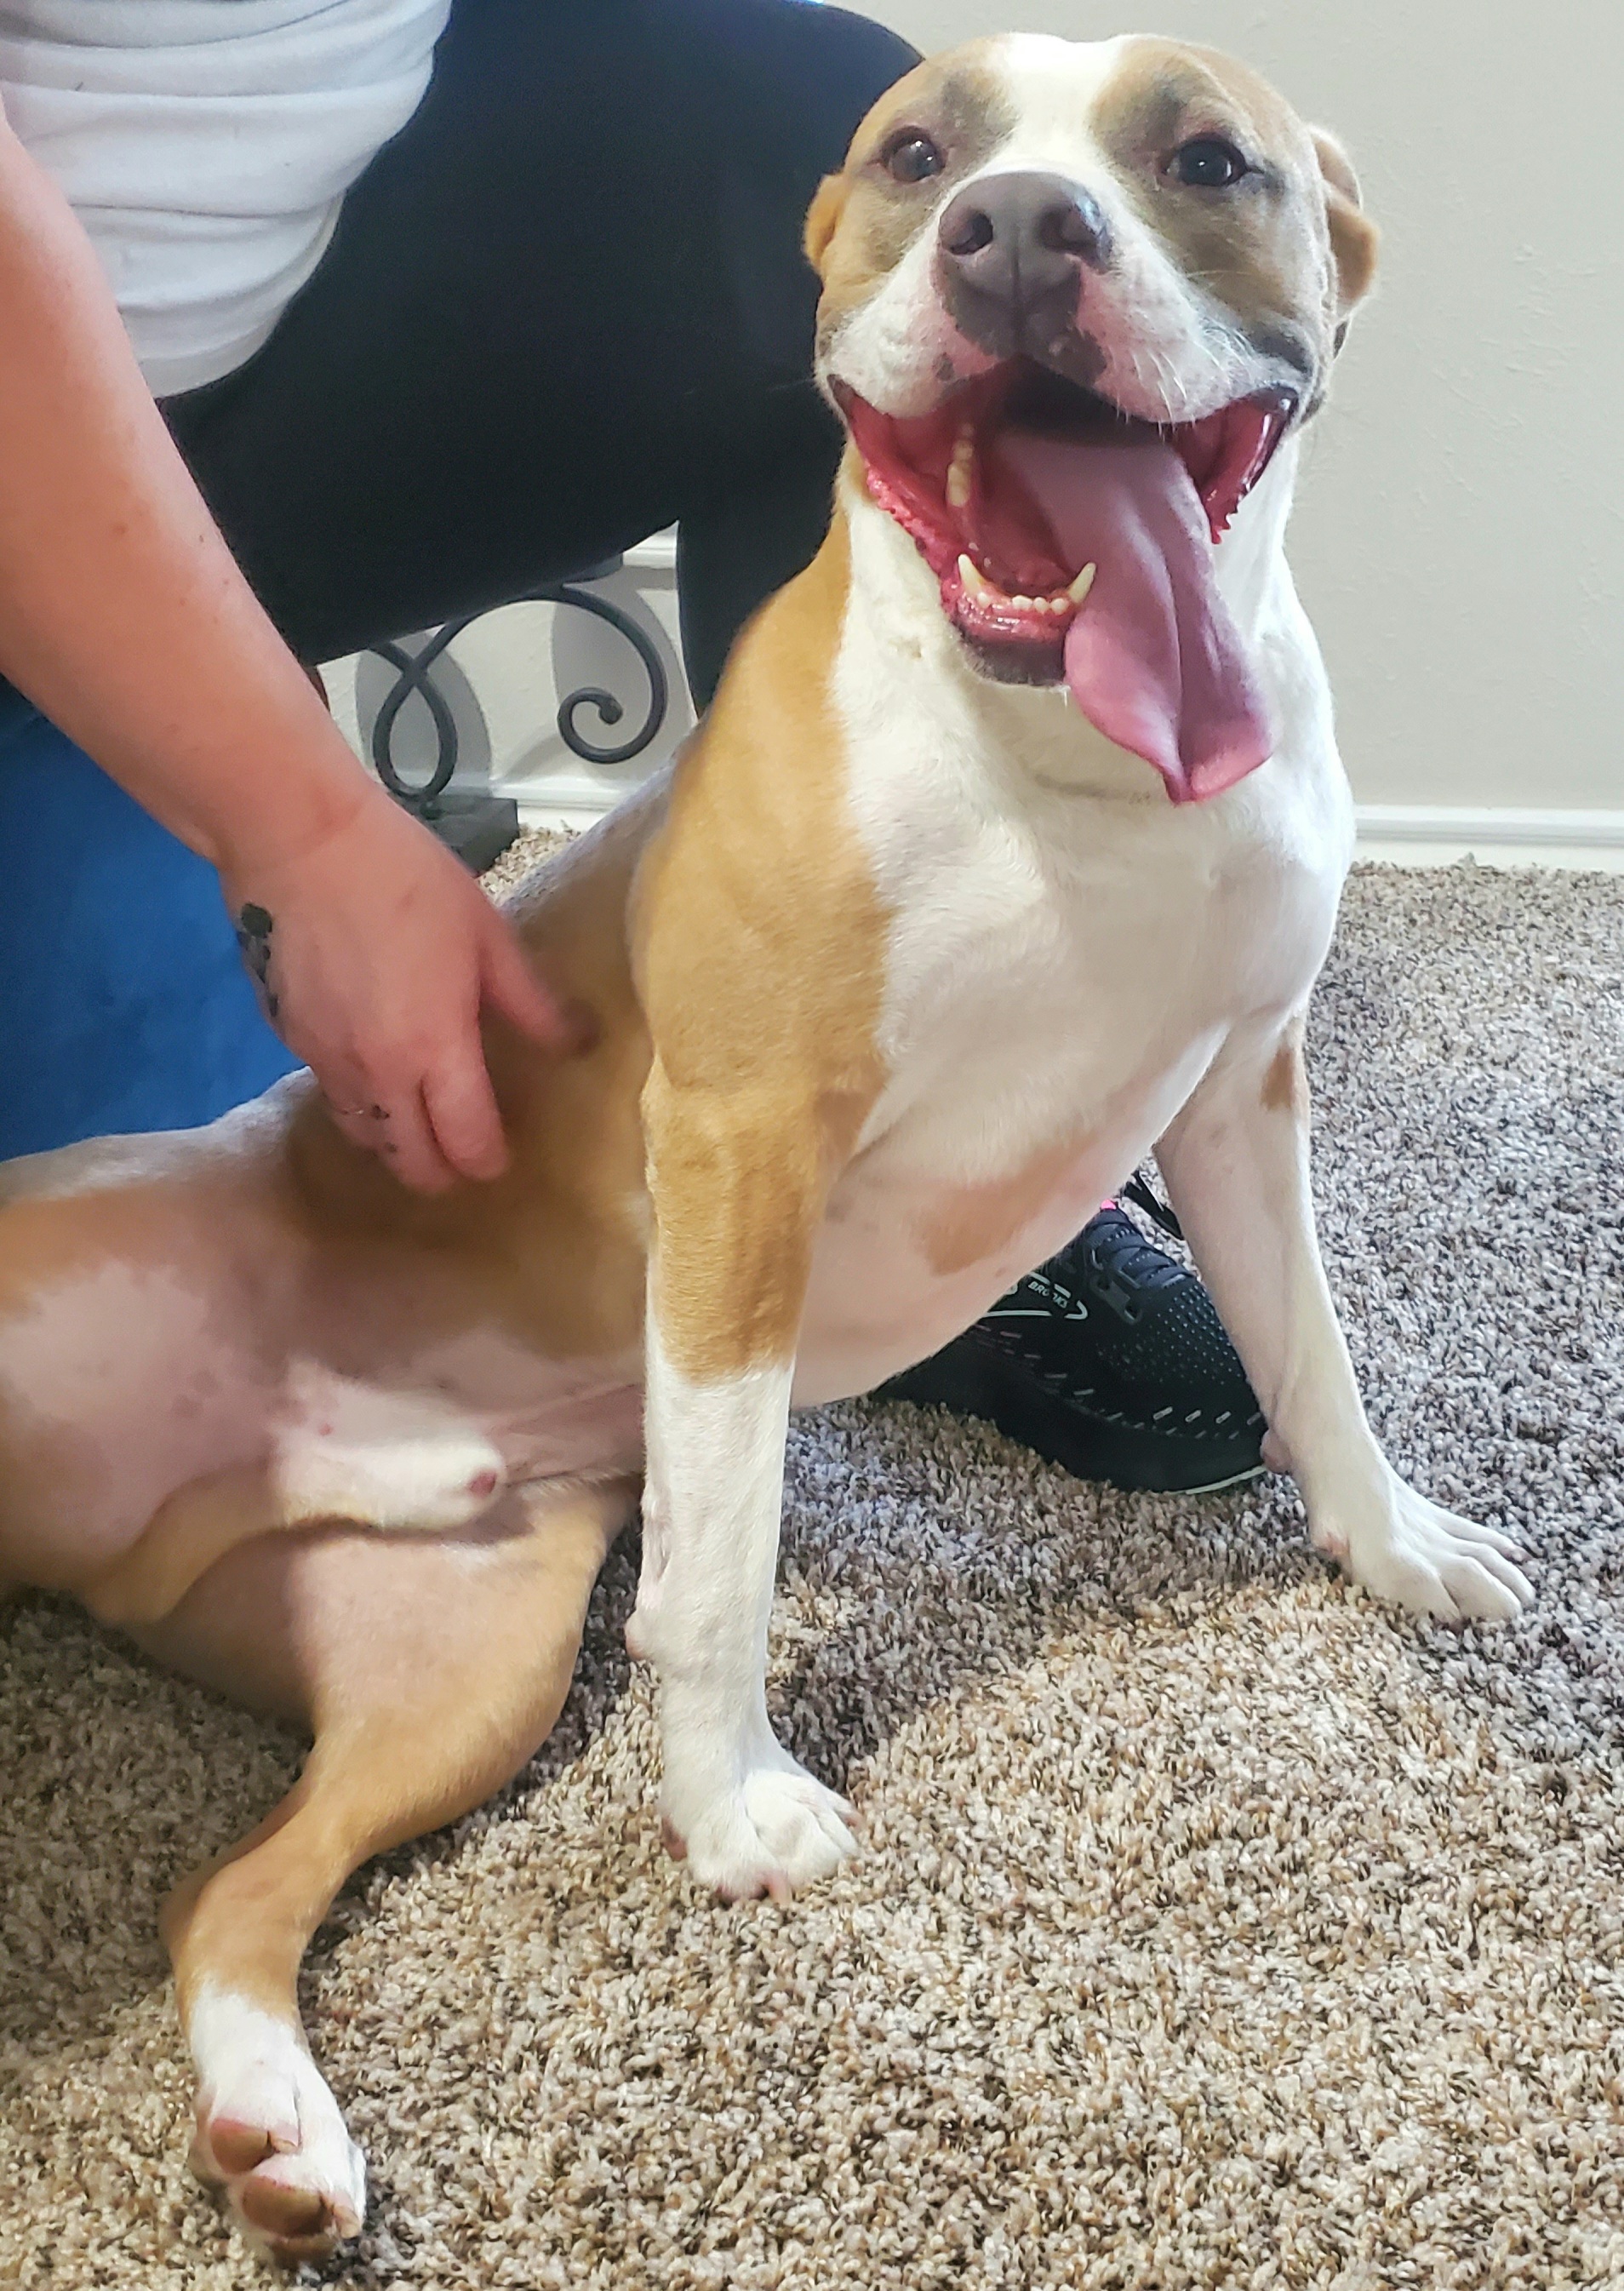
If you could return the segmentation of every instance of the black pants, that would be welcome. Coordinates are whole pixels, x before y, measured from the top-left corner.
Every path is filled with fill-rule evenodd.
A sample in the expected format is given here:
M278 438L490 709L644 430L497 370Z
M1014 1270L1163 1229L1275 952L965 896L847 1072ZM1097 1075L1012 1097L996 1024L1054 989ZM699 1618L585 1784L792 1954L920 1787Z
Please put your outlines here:
M708 698L741 621L812 557L826 527L839 435L808 378L816 287L799 248L804 210L871 102L915 60L906 44L864 19L798 0L456 0L422 107L350 190L332 246L263 349L238 372L165 405L170 425L245 573L295 653L313 663L502 601L678 524L684 650L696 696Z

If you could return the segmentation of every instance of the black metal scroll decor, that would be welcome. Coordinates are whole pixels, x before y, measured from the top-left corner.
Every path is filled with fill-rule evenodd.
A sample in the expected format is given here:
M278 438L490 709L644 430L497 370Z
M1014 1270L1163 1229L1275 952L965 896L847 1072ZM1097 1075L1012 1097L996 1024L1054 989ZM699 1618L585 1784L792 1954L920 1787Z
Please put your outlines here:
M396 671L396 679L379 708L371 733L371 761L390 793L461 849L468 840L458 818L470 802L482 808L499 801L513 823L500 848L517 832L517 810L501 799L462 798L447 792L458 761L458 734L449 704L434 680L434 670L446 648L482 614L468 614L441 626L414 655L395 642L381 642L367 649ZM559 736L574 754L602 768L627 762L652 744L666 718L670 690L663 662L647 631L620 607L581 585L619 571L622 560L617 558L565 581L546 584L506 602L542 602L583 610L610 626L630 644L642 665L649 689L646 713L631 737L608 743L590 738L577 726L578 712L591 706L605 727L617 727L626 712L618 697L600 686L583 687L562 698L556 717ZM415 692L429 709L438 744L435 763L427 778L414 786L403 780L394 760L393 741L401 710ZM482 850L490 839L488 828L475 839ZM472 864L486 864L469 848L462 851Z

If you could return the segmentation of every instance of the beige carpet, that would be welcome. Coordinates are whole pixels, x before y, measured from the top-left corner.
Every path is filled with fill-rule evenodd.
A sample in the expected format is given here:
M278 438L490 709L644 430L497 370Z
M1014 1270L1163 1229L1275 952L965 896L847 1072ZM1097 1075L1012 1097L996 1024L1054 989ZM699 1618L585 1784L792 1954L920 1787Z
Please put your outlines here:
M1328 1257L1375 1414L1396 1459L1434 1492L1527 1535L1540 1593L1532 1616L1499 1636L1413 1626L1354 1596L1306 1553L1284 1486L1197 1503L1105 1496L1033 1465L994 1436L899 1409L840 1408L795 1429L775 1652L775 1708L795 1749L862 1805L868 1850L831 1885L790 1906L712 1907L658 1849L649 1689L619 1646L633 1574L623 1550L599 1590L576 1691L553 1744L504 1800L363 1875L318 1941L306 1991L317 2047L374 2169L367 2233L326 2276L342 2285L832 2291L832 2287L1455 2287L1624 2283L1624 879L1517 876L1360 874L1314 1028ZM126 1658L64 1608L33 1603L0 1625L0 2283L36 2290L223 2291L258 2279L183 2167L189 2084L152 1925L159 1889L254 1817L295 1770L294 1743Z

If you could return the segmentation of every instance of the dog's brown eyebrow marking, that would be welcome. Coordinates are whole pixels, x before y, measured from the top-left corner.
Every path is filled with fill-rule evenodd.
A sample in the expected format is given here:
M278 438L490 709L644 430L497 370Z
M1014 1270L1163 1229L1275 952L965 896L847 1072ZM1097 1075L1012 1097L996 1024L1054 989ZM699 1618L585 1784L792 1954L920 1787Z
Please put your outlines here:
M1175 142L1189 104L1197 98L1189 86L1166 76L1145 91L1122 124L1122 134L1138 143L1155 149Z
M808 221L808 250L824 279L817 336L818 354L824 355L842 318L896 264L929 223L950 182L983 166L1016 130L1018 116L996 58L998 41L989 39L950 71L930 62L921 64L882 96L856 132L843 169L824 181ZM942 174L912 184L895 183L879 160L888 141L905 127L914 127L941 145L945 164Z
M1018 118L1011 97L994 69L961 68L942 76L934 89L929 85L929 66L920 71L921 86L912 91L913 75L885 100L885 113L862 133L862 151L852 155L856 166L872 165L900 127L916 126L947 147L950 173L978 166L1015 131ZM917 99L910 103L904 92L914 92Z
M940 117L956 155L970 166L979 165L1015 132L1018 117L1007 88L991 70L973 73L961 71L945 79L940 92Z
M1148 37L1137 41L1107 88L1108 115L1100 122L1103 140L1120 156L1171 149L1194 133L1224 134L1240 144L1253 170L1252 187L1278 194L1287 187L1286 178L1263 148L1284 108L1274 92L1229 59L1211 51L1168 52L1171 44Z

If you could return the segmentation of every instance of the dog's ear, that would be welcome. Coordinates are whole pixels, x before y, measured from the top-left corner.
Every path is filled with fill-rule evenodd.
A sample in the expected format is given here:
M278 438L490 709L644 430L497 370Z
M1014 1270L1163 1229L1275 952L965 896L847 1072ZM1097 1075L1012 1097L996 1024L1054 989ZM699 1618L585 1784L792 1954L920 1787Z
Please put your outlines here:
M1323 129L1310 130L1324 190L1331 248L1336 279L1335 344L1340 349L1353 310L1367 293L1374 278L1379 236L1378 229L1363 212L1358 179L1348 156L1338 140Z
M848 177L839 173L824 178L808 210L803 237L804 253L814 269L822 276L824 258L845 206L850 188Z

